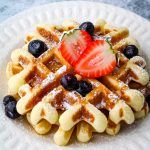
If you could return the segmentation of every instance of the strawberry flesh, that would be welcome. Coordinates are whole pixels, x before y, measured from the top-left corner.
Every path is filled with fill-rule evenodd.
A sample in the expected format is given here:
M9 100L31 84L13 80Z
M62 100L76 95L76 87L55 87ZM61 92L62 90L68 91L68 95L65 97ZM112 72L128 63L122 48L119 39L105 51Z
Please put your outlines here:
M78 59L78 61L75 66L75 72L85 77L91 78L95 78L103 76L108 74L112 72L116 65L116 58L114 53L109 44L104 40L97 40L92 42L91 42L87 48L82 55Z
M88 45L92 40L90 35L85 31L81 30L76 30L78 29L68 32L70 33L65 34L63 38L62 39L59 49L63 57L73 66L75 65L79 58L86 49Z

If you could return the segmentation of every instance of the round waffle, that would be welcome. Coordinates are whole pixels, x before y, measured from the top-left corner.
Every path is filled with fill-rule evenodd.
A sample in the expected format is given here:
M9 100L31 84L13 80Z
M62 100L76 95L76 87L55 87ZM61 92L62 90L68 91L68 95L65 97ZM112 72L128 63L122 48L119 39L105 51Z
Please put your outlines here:
M95 24L95 38L109 38L113 48L116 51L118 63L116 68L113 73L98 79L86 79L76 74L77 80L85 80L92 85L92 91L84 97L74 91L68 91L61 86L60 81L62 76L68 73L73 73L73 69L69 64L62 56L58 49L59 42L64 32L65 32L78 27L78 23L70 21L65 21L61 26L53 26L45 25L37 27L36 31L32 34L27 35L25 42L26 43L24 47L13 51L11 57L11 61L8 63L6 71L9 80L8 83L10 93L16 97L18 97L17 110L22 115L26 114L29 122L38 134L46 134L51 128L52 124L57 124L59 127L54 136L54 141L59 145L65 145L68 143L73 131L76 130L77 139L82 142L86 142L90 140L94 131L100 133L106 131L109 135L114 135L119 132L122 122L126 122L127 124L131 124L136 120L134 119L143 117L148 113L149 109L144 97L149 80L149 75L145 69L146 63L142 57L136 56L129 60L122 53L123 48L130 44L135 45L139 48L138 42L129 36L129 31L125 28L120 28L112 27L103 20L99 19ZM49 49L40 56L41 57L36 58L27 51L29 42L36 39L39 39L45 42ZM104 112L110 112L107 114Z

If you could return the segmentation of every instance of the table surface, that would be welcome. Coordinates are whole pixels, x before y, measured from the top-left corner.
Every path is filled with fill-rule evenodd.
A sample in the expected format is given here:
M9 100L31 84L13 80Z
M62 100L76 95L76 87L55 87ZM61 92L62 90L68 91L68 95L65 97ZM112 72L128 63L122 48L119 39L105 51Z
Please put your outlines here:
M1 22L14 15L24 10L32 7L35 6L52 2L63 1L61 0L0 0L0 22ZM102 2L110 4L124 8L134 12L144 17L149 20L150 20L150 0L88 0L91 1ZM85 2L86 4L86 1Z

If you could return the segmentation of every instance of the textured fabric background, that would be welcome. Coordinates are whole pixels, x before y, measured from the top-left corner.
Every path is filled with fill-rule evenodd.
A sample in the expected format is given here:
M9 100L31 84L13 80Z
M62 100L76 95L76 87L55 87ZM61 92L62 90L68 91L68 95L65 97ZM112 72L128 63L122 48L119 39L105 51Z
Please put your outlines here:
M63 1L61 0L0 0L0 22L1 22L5 20L11 16L15 15L15 14L20 12L33 6L37 6L39 5L48 3L52 2ZM116 6L122 7L126 9L130 10L150 20L150 0L90 0L88 1L93 1L102 2L115 5ZM86 4L86 1L85 2Z

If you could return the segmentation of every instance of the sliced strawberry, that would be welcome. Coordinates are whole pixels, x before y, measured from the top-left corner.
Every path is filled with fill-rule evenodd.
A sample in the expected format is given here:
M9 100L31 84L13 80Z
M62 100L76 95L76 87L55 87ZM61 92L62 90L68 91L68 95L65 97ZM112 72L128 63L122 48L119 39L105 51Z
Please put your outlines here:
M106 75L112 72L116 65L116 58L114 53L109 44L109 43L104 40L98 40L91 42L91 43L81 56L75 66L75 72L85 77L94 78Z
M86 49L88 44L92 41L91 37L87 32L82 30L76 30L78 29L68 32L70 33L65 34L63 38L62 39L59 49L60 50L62 55L70 64L74 66L76 62L81 55L85 50Z

